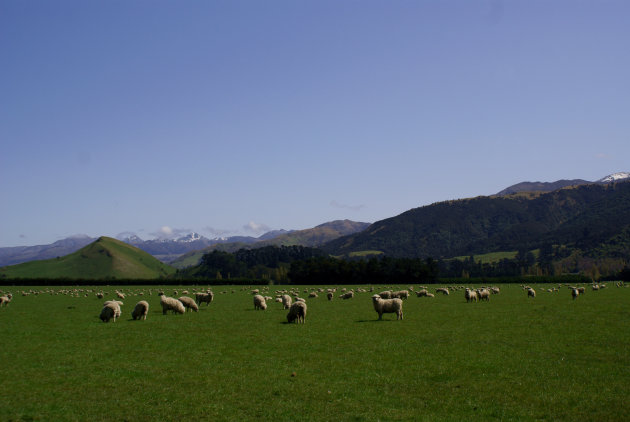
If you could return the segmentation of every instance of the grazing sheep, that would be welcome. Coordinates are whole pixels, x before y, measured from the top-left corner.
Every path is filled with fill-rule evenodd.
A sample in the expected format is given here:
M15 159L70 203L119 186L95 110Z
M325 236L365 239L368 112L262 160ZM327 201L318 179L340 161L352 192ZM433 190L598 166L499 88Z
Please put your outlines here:
M422 289L416 292L417 297L426 297L428 295L428 291L426 289Z
M96 297L99 299L103 299L104 295L102 292L98 292L100 293L96 293Z
M125 299L125 294L121 292L116 292L118 298L123 299Z
M0 306L4 306L9 305L7 304L11 302L11 299L7 296L4 296L0 297Z
M120 307L123 303L119 301L106 301L100 315L100 319L104 322L109 322L111 318L115 323L117 318L121 315L121 311Z
M283 305L283 309L288 309L290 308L292 304L292 300L290 296L286 294L284 294L283 296L282 294L281 300Z
M254 306L255 310L265 310L267 309L267 305L264 297L260 295L256 294L253 298Z
M380 297L384 299L391 299L392 297L392 292L388 290L389 291L384 291L380 293L379 294Z
M577 297L578 297L580 293L578 289L577 288L573 288L572 291L572 297L574 301Z
M309 293L308 297L311 298L318 298L318 296L316 292L312 292L310 293Z
M346 300L346 299L350 299L354 297L354 292L352 291L348 291L340 296L340 298Z
M199 309L197 303L192 298L185 296L183 296L177 299L183 304L186 309L190 309L191 311L198 312Z
M332 301L334 294L333 296L333 292L328 292L327 295L327 299L330 301Z
M298 301L293 303L289 309L287 316L287 321L290 323L297 321L297 323L305 323L305 318L307 311L307 306L305 302Z
M425 296L429 298L433 298L436 296L432 293L426 293L426 295Z
M536 293L534 289L530 287L530 288L527 289L528 297L528 298L530 297L534 298L536 297Z
M577 289L580 294L584 294L586 290L585 287L578 287Z
M400 291L392 292L391 297L392 298L408 299L409 295L409 291L407 290L402 290Z
M139 301L135 306L132 312L132 316L133 320L139 319L146 320L147 314L148 314L149 306L148 302L144 301Z
M436 293L442 293L444 295L448 295L450 294L448 289L446 288L437 288L436 291Z
M500 289L497 287L492 287L491 289L491 293L494 294L498 294L500 293Z
M396 313L398 321L403 319L403 301L399 298L388 299L384 299L379 295L373 295L372 297L373 305L375 310L379 316L379 320L381 320L383 313Z
M162 307L163 311L163 315L167 315L167 311L171 310L174 313L184 314L186 310L183 304L178 300L174 298L165 296L166 295L160 295L160 303Z
M199 306L200 304L205 302L208 306L213 300L214 296L212 292L209 292L205 293L195 293L196 301Z

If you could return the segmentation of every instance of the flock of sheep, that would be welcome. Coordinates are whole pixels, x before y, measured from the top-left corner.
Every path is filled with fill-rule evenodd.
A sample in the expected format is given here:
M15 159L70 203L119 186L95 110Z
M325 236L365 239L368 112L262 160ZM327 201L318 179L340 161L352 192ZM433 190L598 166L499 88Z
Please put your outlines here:
M435 293L430 293L427 287L421 286L416 290L411 286L406 290L386 290L375 294L374 287L366 288L346 289L329 288L307 289L303 291L309 300L319 298L318 293L325 294L328 301L332 301L336 293L340 293L338 297L343 300L353 299L357 293L373 293L371 297L374 310L378 315L378 320L382 319L383 314L390 313L396 314L396 320L403 320L403 302L414 292L418 298L434 298L436 294L447 296L456 291L463 291L466 302L490 301L490 297L500 293L499 287L481 287L475 289L463 286L435 287ZM168 312L183 314L188 310L196 313L202 304L210 305L214 299L214 294L209 288L203 292L194 292L195 299L188 296L189 292L184 290L179 298L166 296L163 291L158 291L162 312L165 316ZM287 322L305 323L307 305L298 288L294 288L275 291L275 302L280 303L284 310L288 310ZM125 292L115 290L116 300L108 300L104 302L99 318L104 322L114 321L122 315L121 307L127 295L141 296L145 294L152 295L153 291L140 290ZM245 287L253 297L254 310L264 310L268 308L267 302L274 300L268 287L253 290L249 287ZM74 289L55 292L51 290L41 293L64 294L74 296L89 296L93 294L99 299L103 299L109 293L87 289ZM145 300L140 300L134 307L131 314L133 320L146 320L150 304ZM550 293L559 292L563 287L568 287L574 300L587 291L585 286L560 285L541 290ZM0 306L7 306L11 301L14 295L0 291ZM529 298L536 298L536 290L530 286L520 285ZM593 291L607 288L606 284L594 284L590 285ZM23 297L41 292L31 291L22 291ZM621 282L617 282L616 287L630 287ZM173 295L177 296L178 292L174 290Z

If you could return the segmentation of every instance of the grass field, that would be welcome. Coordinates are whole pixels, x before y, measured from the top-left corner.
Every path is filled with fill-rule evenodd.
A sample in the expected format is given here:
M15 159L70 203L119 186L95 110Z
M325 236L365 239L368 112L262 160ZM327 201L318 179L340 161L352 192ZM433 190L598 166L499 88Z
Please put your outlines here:
M306 325L286 324L286 312L279 303L269 303L266 311L254 311L251 295L239 287L214 287L215 302L196 313L163 316L155 289L141 297L128 296L124 301L122 317L115 323L102 323L98 318L103 301L94 297L42 294L22 297L19 291L44 288L19 287L1 288L14 294L13 302L0 309L0 374L0 421L95 421L268 420L279 421L453 421L486 420L606 421L627 420L630 408L630 289L610 285L606 290L590 291L573 302L568 288L551 294L536 286L537 297L531 300L518 285L506 285L486 303L465 303L463 291L429 298L410 297L404 304L404 321L397 321L391 313L378 322L368 293L358 293L353 300L328 302L324 296L308 300ZM145 298L151 305L147 321L131 321L130 314L136 301ZM107 298L113 298L114 287L109 286ZM120 287L128 293L142 288ZM272 285L271 292L285 287ZM164 288L168 295L175 288Z

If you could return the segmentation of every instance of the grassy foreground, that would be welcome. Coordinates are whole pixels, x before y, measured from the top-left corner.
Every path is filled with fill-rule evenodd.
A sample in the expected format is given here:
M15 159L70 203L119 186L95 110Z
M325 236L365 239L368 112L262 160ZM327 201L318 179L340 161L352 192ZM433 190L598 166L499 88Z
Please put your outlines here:
M538 296L531 300L518 285L506 286L487 303L465 303L463 292L429 298L410 297L404 304L405 319L399 322L389 313L379 322L371 304L370 293L358 293L354 299L326 301L325 295L307 300L308 312L305 325L285 324L287 314L278 303L269 302L267 311L254 311L251 295L239 287L214 287L215 302L196 313L162 316L156 289L121 287L125 292L145 290L144 297L128 296L124 301L122 317L115 323L102 323L98 318L103 301L94 297L43 294L21 297L21 290L45 290L27 287L2 288L15 294L12 303L0 309L0 365L1 369L0 420L111 421L247 420L302 421L429 421L496 420L601 421L628 420L630 399L630 289L614 287L612 282L607 289L586 294L573 301L567 288L551 294L537 287ZM132 321L130 315L136 301L146 299L151 305L147 321ZM113 298L115 287L107 287L108 298ZM270 293L286 287L273 286ZM171 296L174 288L164 289Z

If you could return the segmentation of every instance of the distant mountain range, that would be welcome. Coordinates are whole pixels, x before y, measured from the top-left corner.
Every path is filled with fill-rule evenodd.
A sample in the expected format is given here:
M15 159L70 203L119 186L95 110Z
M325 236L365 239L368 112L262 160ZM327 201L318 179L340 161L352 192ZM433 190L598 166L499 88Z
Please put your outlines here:
M51 244L45 245L30 246L10 247L4 247L0 248L0 267L9 265L13 265L34 260L41 260L54 258L63 256L76 251L97 239L84 235L78 235L57 241Z
M357 222L349 220L338 220L322 224L310 229L296 231L286 232L273 237L263 235L255 242L246 243L244 242L227 242L219 244L215 244L200 250L189 252L172 261L171 264L177 268L183 268L196 265L204 254L216 249L228 252L234 252L242 248L255 248L267 246L293 246L298 245L310 247L319 247L330 241L343 236L359 232L366 229L371 224L362 222Z
M572 186L578 186L588 184L605 184L613 182L622 181L630 179L630 172L618 172L605 177L593 182L587 181L582 179L560 180L553 182L522 182L511 186L497 193L497 195L502 196L523 192L550 192L559 189Z
M126 237L123 241L179 268L196 265L203 254L216 249L233 252L241 248L254 248L272 245L320 247L331 254L341 256L379 254L402 257L425 257L444 258L463 255L537 248L543 243L561 244L587 251L630 257L630 182L630 172L618 172L591 183L582 179L564 180L549 183L523 182L505 189L496 195L443 202L413 209L399 215L372 224L343 220L328 222L307 230L292 231L280 230L267 233L257 238L246 236L210 239L194 233L175 239L143 240L137 236ZM0 248L0 268L30 261L62 258L93 243L96 239L86 236L75 236L47 245Z
M144 240L136 235L127 236L119 240L145 251L163 262L169 263L188 253L186 257L190 262L190 254L196 255L192 260L196 263L204 253L216 248L224 250L233 251L244 247L276 245L294 245L317 246L337 237L353 233L367 227L370 223L360 223L347 220L341 220L322 224L314 228L299 231L291 230L275 230L266 233L257 238L248 236L235 236L210 239L194 232L175 239L162 239ZM0 248L0 267L8 266L36 260L42 260L65 256L97 240L88 236L78 235L46 245Z
M606 256L630 259L630 178L621 176L630 174L624 173L602 179L597 182L558 189L551 192L532 192L501 196L487 196L442 202L410 210L397 216L376 222L362 232L336 239L323 246L324 250L333 255L349 255L364 252L381 253L395 257L417 257L448 258L505 251L534 250L544 245L559 245L592 256Z

